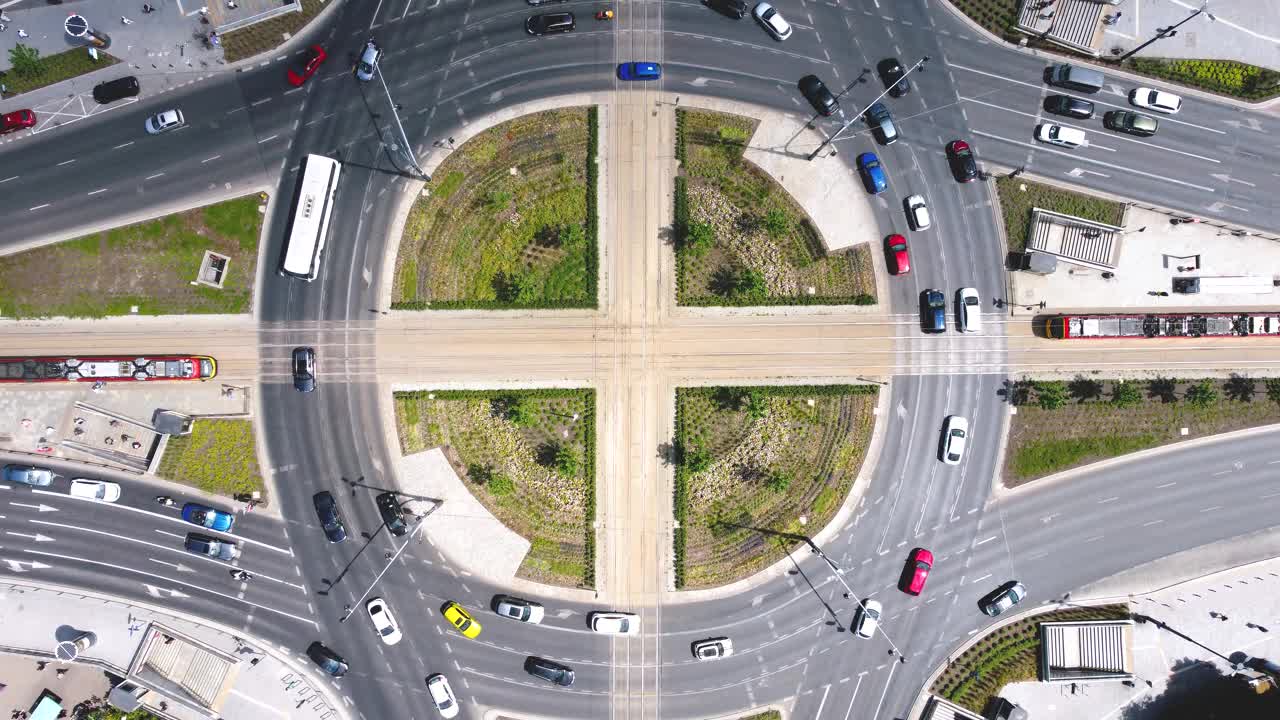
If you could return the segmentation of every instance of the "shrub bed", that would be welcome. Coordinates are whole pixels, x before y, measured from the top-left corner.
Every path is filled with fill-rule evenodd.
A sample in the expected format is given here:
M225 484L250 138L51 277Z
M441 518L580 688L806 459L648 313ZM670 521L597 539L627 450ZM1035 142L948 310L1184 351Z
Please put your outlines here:
M1280 72L1232 60L1210 59L1176 59L1135 57L1127 61L1130 69L1142 74L1232 97L1255 101L1269 99L1280 95Z
M595 438L594 391L586 389L540 389L532 390L436 391L397 392L395 396L397 431L404 454L442 446L453 467L476 498L506 526L532 543L517 575L535 581L572 587L593 588L595 579Z
M1123 222L1125 204L1030 181L1022 177L1011 178L1001 177L996 183L1000 209L1004 223L1009 251L1024 251L1031 229L1031 214L1033 208L1039 208L1117 226Z
M266 488L259 469L252 423L247 420L202 418L195 421L190 435L169 437L157 474L166 479L191 486L212 494L229 496L256 491L265 494Z

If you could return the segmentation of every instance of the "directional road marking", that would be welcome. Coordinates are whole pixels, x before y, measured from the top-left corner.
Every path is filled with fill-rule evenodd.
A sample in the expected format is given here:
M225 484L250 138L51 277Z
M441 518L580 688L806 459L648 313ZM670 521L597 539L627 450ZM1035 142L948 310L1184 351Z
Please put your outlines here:
M693 87L702 88L706 87L710 82L720 83L731 86L735 84L733 81L716 78L709 78L700 76L687 83Z
M28 570L48 569L52 566L36 561L17 560L6 558L2 558L1 561L8 565L11 571L20 573L30 571Z
M1229 183L1233 182L1251 187L1256 187L1255 183L1250 182L1231 177L1229 174L1221 173L1215 173L1210 176L1224 183Z
M35 505L31 504L14 502L10 501L10 505L38 510L41 513L58 511L58 508L42 504Z
M160 598L172 597L173 598L184 598L190 596L177 590L168 588L162 588L152 584L144 583L149 595L153 597Z
M170 563L153 558L149 558L150 561L170 567L174 568L177 572L196 572L196 569L186 566L181 563Z
M10 531L6 531L6 534L30 539L36 542L50 542L54 541L54 537L45 536L41 534L33 534L19 533Z

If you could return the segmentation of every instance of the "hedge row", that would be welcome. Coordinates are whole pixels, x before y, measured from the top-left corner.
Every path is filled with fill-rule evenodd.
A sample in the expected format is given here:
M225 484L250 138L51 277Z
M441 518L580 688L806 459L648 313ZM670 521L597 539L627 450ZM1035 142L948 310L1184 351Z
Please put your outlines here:
M689 224L688 178L678 175L675 179L675 187L673 207L673 242L677 250L675 254L677 266L676 279L676 296L680 297L681 284L686 274L683 265L686 261L686 253L678 251L686 241ZM683 152L683 141L678 145L678 152Z
M1264 100L1280 95L1280 72L1232 60L1199 59L1132 58L1129 62L1131 69L1143 74L1233 97L1251 100Z
M685 111L681 109L676 109L676 146L675 151L676 159L680 162L682 166L687 163L685 129Z
M586 174L587 192L587 253L585 259L587 279L587 296L589 300L586 306L595 308L598 303L598 277L599 273L598 244L599 225L598 216L598 108L592 105L588 110L588 145Z
M509 310L518 311L534 309L577 309L598 307L594 293L587 301L542 301L513 306L508 302L497 300L428 300L400 301L392 303L392 310ZM594 261L594 251L587 251L592 255L588 259L589 265ZM594 274L590 284L595 285Z
M746 296L737 298L725 295L681 300L681 305L710 307L733 306L748 307L794 305L849 305L849 298L844 296L831 297L814 295L779 296L775 297ZM853 305L874 305L876 301L875 296L864 293L856 296L851 300Z

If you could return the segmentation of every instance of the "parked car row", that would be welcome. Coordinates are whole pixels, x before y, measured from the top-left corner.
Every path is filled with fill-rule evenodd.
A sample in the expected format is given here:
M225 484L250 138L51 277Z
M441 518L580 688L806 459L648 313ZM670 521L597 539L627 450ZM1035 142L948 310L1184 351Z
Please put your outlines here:
M1105 85L1105 77L1101 71L1062 63L1045 68L1044 79L1047 84L1089 94L1098 92ZM1155 136L1160 122L1153 116L1131 110L1112 110L1103 114L1103 124L1106 129L1141 137ZM1128 93L1128 100L1135 107L1154 112L1171 115L1179 112L1183 100L1179 96L1163 91L1140 86ZM1088 144L1085 130L1056 123L1042 123L1036 127L1035 137L1042 142L1068 148L1073 148ZM1091 119L1095 112L1094 102L1062 94L1055 94L1046 98L1042 106L1046 112L1079 120Z

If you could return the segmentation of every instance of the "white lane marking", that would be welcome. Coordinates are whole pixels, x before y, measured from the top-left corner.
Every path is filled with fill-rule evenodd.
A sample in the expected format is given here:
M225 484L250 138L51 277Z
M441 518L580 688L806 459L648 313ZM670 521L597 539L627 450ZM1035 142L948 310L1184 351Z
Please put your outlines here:
M1173 486L1177 484L1175 480L1174 482L1170 482L1156 486L1156 489L1161 489Z
M891 686L892 676L900 662L892 662L891 664L889 676L886 680L884 690L875 710L871 717L876 718L880 717L880 713L889 688Z
M830 688L830 684L823 685L823 695L816 713L814 716L820 718L821 716L822 710L825 705L826 700L829 693Z
M75 562L82 562L139 574L158 579L167 583L176 583L193 588L200 592L204 592L240 602L253 607L265 610L309 624L318 629L318 625L315 621L278 610L269 606L257 604L243 599L180 580L168 578L131 567L116 565L109 563L53 553L31 550L23 551L32 554L69 560Z
M171 546L158 544L135 538L124 536L111 532L47 521L31 520L32 523L52 526L72 530L108 536L123 540L142 544L165 551L183 553L192 557L206 561L220 567L229 568L227 564L211 557L189 553L185 549ZM305 586L272 577L255 571L251 573L256 577L272 580L305 592Z
M1150 521L1143 524L1143 527L1147 527L1152 526L1163 523L1163 520L1153 520L1155 521Z
M975 543L974 547L980 546L986 543L997 539L998 536L991 536L986 538Z
M1209 192L1217 192L1214 188L1198 185L1166 176L1160 175L1080 156L1064 151L1057 150L1042 144L1032 144L974 130L972 134L1010 143L1016 145L1071 158L1078 161L1086 162L1110 168L1117 171L1132 173L1153 179L1184 186Z
M176 516L113 503L104 504L94 499L72 496L66 493L43 490L33 489L33 493L49 495L76 501L94 503L115 509L130 511L176 523L182 526L193 528L197 527ZM294 555L291 549L282 548L250 538L241 536L227 534L237 542L251 544L290 556ZM202 527L202 530L218 533Z
M1045 85L1011 79L1006 76L990 73L954 63L948 63L948 67L999 79L1008 82L1034 88L1038 90L1042 89ZM1159 119L1163 122L1170 122L1189 126L1224 135L1228 133L1219 129L1198 125L1185 121L1162 115ZM1097 105L1103 105L1120 109L1129 109L1126 105L1115 104L1096 99L1090 99Z
M981 582L993 576L989 573L973 580L970 584L976 584Z
M1206 508L1202 509L1198 512L1204 513L1214 511L1222 509L1222 506L1213 506Z
M1221 160L1163 146L1133 138L1109 134L1103 135L1103 137L1130 142L1158 149L1163 151L1175 153L1206 161L1220 164ZM961 100L979 104L994 108L1006 113L1013 113L1037 119L1041 119L1039 115L1016 110L1003 106L985 102L972 98L959 96ZM1088 132L1097 132L1089 128L1080 127L1055 119L1050 122L1057 125L1079 129ZM1115 149L1102 147L1089 142L1086 146L1113 151Z
M1106 504L1114 501L1119 499L1118 496L1111 496L1113 497L1106 498L1102 500L1098 501L1098 504Z

